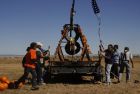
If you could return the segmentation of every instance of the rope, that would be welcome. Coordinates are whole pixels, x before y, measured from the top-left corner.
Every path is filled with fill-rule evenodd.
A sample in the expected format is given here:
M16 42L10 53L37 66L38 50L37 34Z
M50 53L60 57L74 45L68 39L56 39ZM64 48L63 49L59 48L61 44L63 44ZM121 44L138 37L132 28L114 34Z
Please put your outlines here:
M100 45L102 48L103 49L104 49L103 44L103 42L101 36L101 18L97 13L96 15L98 22L98 33L100 44Z

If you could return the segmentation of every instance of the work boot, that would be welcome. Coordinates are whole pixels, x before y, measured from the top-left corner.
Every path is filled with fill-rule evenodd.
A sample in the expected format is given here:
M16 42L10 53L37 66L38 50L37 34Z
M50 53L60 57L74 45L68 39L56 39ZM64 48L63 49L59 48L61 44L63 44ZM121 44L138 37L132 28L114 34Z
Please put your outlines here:
M14 84L14 89L18 89L19 85L18 81L15 81Z
M96 84L102 84L102 82L101 81L97 81Z
M117 83L120 83L120 81L119 79Z
M46 85L46 83L42 82L41 82L37 84L40 86L41 85Z
M46 85L46 83L42 82L41 81L41 85Z
M126 84L127 82L128 84L132 82L130 80L126 80Z
M33 90L39 90L39 87L35 86L34 86L30 89Z
M110 82L105 83L106 86L109 86L113 84Z
M8 85L8 88L11 89L18 89L18 84L16 84L12 82L11 81Z

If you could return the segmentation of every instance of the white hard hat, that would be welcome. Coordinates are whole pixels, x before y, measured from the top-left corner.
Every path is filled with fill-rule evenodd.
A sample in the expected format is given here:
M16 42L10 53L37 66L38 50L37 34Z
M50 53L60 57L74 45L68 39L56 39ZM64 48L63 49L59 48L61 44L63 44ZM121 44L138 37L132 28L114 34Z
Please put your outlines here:
M44 45L40 42L36 42L37 44L38 45L42 47Z

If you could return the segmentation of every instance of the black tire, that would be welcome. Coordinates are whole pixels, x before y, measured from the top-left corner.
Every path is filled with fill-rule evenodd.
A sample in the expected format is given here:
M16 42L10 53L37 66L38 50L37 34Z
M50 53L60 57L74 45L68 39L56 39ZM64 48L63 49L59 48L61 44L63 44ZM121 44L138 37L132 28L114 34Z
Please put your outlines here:
M67 43L65 47L65 49L66 53L70 55L74 55L78 53L79 53L81 48L79 43L77 42L75 42L76 49L74 50L70 50L70 43Z

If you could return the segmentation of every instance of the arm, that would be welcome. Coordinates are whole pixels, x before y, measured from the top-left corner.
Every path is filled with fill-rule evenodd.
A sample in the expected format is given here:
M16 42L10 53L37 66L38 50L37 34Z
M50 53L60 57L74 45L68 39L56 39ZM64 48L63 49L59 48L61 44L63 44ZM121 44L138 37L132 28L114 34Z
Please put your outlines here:
M43 54L42 53L42 58L46 56L47 55L48 56L50 51L48 50L50 50L50 46L49 45L47 50L46 50L42 48L39 48L40 50Z
M44 56L48 56L49 54L49 50L46 50L43 54Z
M122 60L122 53L119 53L119 66L121 64Z
M46 51L42 48L39 48L39 50L43 53Z
M24 64L26 63L26 55L25 55L22 60L22 65L24 68Z

